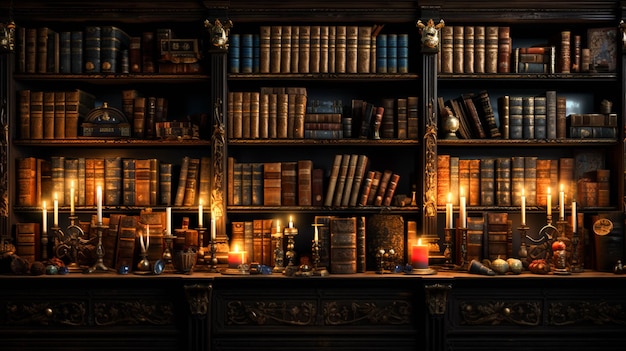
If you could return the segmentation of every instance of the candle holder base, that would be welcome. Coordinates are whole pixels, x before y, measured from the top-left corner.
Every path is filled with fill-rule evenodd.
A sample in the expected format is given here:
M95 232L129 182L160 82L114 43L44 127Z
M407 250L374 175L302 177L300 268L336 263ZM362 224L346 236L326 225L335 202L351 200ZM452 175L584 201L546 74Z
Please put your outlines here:
M250 275L250 270L248 265L244 264L240 265L236 268L226 268L220 271L221 274L226 275Z
M110 272L114 270L105 265L103 261L104 254L104 247L102 241L103 231L109 228L108 226L104 225L100 221L96 226L98 236L98 240L96 248L97 260L95 264L87 269L85 273L106 272Z
M324 267L317 267L312 271L312 275L315 276L327 276L330 274L328 270Z
M411 275L433 275L437 274L437 270L430 268L413 268L412 270L404 272L406 273L404 274Z

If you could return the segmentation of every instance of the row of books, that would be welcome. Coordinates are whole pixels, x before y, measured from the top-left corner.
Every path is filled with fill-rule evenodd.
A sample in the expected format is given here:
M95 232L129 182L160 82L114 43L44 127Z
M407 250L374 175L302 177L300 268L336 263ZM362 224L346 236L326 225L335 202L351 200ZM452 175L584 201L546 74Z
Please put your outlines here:
M406 33L381 33L382 25L367 26L344 26L314 25L308 26L286 25L261 26L258 33L232 34L230 38L229 59L230 73L408 73L409 37Z
M235 206L323 206L345 207L366 206L391 206L400 176L389 170L382 171L368 170L368 159L367 155L349 154L337 154L334 158L329 177L326 191L324 191L325 171L320 168L316 168L311 160L285 161L286 162L245 163L237 162L233 157L229 157L227 166L228 178L232 180L228 184L228 204Z
M116 157L96 158L53 156L49 160L32 157L17 159L17 205L31 207L40 206L45 199L50 205L56 193L60 205L70 206L71 200L71 193L70 189L74 188L75 206L96 206L96 189L99 184L103 190L103 205L108 206L153 206L157 205L172 206L192 206L197 204L200 197L207 205L209 200L210 174L210 159L206 157L199 158L183 157L177 185L172 182L172 164L154 158L146 159L137 159Z
M379 106L373 103L365 100L355 99L351 100L351 114L353 126L352 134L360 138L379 139L418 139L419 135L418 96L410 96L409 97L387 98L382 98Z
M523 140L539 140L599 138L615 139L617 135L617 115L613 113L602 113L566 114L567 98L553 90L547 90L545 94L533 96L519 96L505 95L498 97L498 115L496 119L490 96L487 91L482 91L477 94L468 93L444 101L442 97L438 98L440 116L444 118L451 114L459 118L459 127L456 134L463 139L481 139L485 138Z
M78 89L67 91L39 91L26 89L18 91L19 111L19 135L21 139L68 139L77 138L79 134L79 122L94 108L95 98L91 93Z
M19 27L17 31L17 49L18 57L17 71L23 73L56 73L67 74L100 73L197 73L202 69L198 62L200 57L197 39L176 39L170 28L160 28L155 31L143 31L140 36L132 36L116 26L86 26L84 30L58 31L48 27L27 28Z
M556 42L549 42L530 47L513 47L509 26L470 26L454 25L441 28L441 46L439 72L444 73L523 73L558 73L587 72L614 72L616 67L617 29L613 28L591 28L587 30L587 47L582 47L582 36L567 30L561 31Z
M562 189L565 195L565 205L576 199L581 207L606 207L610 205L610 171L606 169L589 170L579 177L575 176L575 159L567 157L556 159L540 159L535 156L523 156L471 159L462 159L458 157L443 154L437 156L437 201L439 205L446 204L450 193L452 203L457 205L462 188L470 206L521 206L522 191L528 206L546 207L549 188L551 205L558 205L558 192Z

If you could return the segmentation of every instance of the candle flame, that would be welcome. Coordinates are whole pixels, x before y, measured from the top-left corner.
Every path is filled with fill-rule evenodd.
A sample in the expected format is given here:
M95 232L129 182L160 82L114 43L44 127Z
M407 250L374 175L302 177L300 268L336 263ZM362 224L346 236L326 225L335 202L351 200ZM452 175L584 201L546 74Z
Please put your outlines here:
M447 201L450 202L452 201L452 194L453 193L449 192L447 197Z
M417 245L420 246L422 245L421 238L418 238L418 240Z
M547 194L551 194L551 189L549 186L547 189Z
M237 253L238 251L239 253L238 247L237 243L236 245L235 243L233 252Z

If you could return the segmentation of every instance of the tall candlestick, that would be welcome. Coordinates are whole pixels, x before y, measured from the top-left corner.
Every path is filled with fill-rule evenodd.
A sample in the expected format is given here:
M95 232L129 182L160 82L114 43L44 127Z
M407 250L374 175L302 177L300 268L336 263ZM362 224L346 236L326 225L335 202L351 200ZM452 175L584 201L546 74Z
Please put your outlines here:
M447 228L452 228L454 227L453 218L453 205L451 201L451 197L452 195L449 191L448 196L448 200L446 204L446 224Z
M99 185L98 184L96 191L97 211L97 221L99 224L103 223L102 216L102 187Z
M526 200L524 188L522 188L521 203L521 225L525 225L526 223Z
M293 221L292 216L289 217L288 228L293 228L294 224Z
M74 216L75 210L75 193L74 182L72 179L70 186L70 215L73 216Z
M53 210L53 223L54 227L58 227L58 196L56 192L54 193Z
M168 235L173 235L172 228L172 211L171 207L167 207L166 210L166 230Z
M551 203L551 189L549 186L547 189L547 210L547 216L551 216L552 212Z
M216 239L216 222L215 213L213 210L211 213L211 224L210 222L211 228L210 227L211 234L211 239L214 240Z
M314 240L315 244L318 244L319 238L318 227L316 223L314 226Z
M572 229L575 234L577 231L577 206L576 201L572 201Z
M564 220L565 216L565 210L564 195L563 184L560 185L559 200L559 218L560 220Z
M199 200L198 211L198 225L201 229L203 226L203 208L202 199Z
M466 197L465 197L463 192L463 188L461 188L460 191L461 195L460 200L460 224L461 228L466 228Z
M42 220L42 232L44 236L46 235L47 231L47 208L46 201L43 201Z

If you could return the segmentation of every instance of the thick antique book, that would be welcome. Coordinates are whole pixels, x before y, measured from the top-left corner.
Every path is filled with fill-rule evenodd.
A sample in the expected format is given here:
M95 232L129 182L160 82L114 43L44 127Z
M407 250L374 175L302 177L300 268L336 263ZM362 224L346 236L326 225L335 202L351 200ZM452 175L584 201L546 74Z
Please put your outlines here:
M66 103L67 98L66 96L66 92L62 91L56 91L53 93L54 97L54 139L76 138L78 133L78 120L71 120L76 116L70 111L68 120L66 112L67 108Z
M523 139L523 125L524 121L523 108L523 96L509 96L509 135L510 139Z
M566 195L566 203L571 203L571 197L575 188L575 163L575 159L571 157L561 157L559 160L559 184L563 186L563 190ZM558 194L559 189L554 189L551 193ZM553 201L553 204L558 204Z
M290 56L290 68L289 73L299 73L300 45L300 26L292 25L291 28L291 41L290 45L291 49Z
M133 206L135 203L135 159L129 158L123 158L122 161L122 204L128 206Z
M321 25L311 25L310 28L310 39L309 62L309 73L319 73L320 71L321 39Z
M496 160L495 170L496 182L496 206L511 206L511 159L508 157L498 157Z
M467 261L476 260L481 262L483 257L483 250L484 226L485 220L483 216L477 217L473 216L469 216L467 219L467 234L466 238L467 252ZM502 258L504 259L504 255Z
M407 96L407 139L419 139L419 121L418 108L419 98L416 96Z
M546 139L557 139L557 107L556 109L557 101L557 94L555 90L549 90L545 92L546 102Z
M480 160L480 206L493 206L496 204L495 191L496 188L495 183L495 158L486 157Z
M307 100L307 96L304 94L290 94L290 96L294 96L294 113L292 114L293 118L293 138L298 139L303 139L305 136L305 119Z
M122 214L111 214L108 220L108 227L103 231L103 235L102 240L104 252L103 262L105 266L111 268L115 267L115 261L118 238L119 230L120 228L121 218L125 216ZM105 218L103 218L104 223Z
M408 123L408 111L407 106L408 102L407 98L397 98L396 103L396 111L397 139L407 139Z
M330 272L334 274L353 274L357 272L357 230L356 217L341 218L337 217L333 217L330 221Z
M319 73L328 73L329 71L329 25L321 25L320 28L320 42L319 67Z
M537 159L536 164L537 164L536 171L536 202L537 206L544 207L547 205L547 190L551 185L551 179L550 175L551 169L551 160L547 159Z
M58 73L68 74L71 73L71 31L63 31L58 33L59 37L59 58Z
M357 267L356 269L357 273L362 273L366 272L367 268L366 264L367 260L366 239L366 220L365 216L358 216L356 221L357 231L357 260Z
M346 73L347 57L347 26L343 25L337 25L336 28L336 39L335 62L335 73Z
M97 26L86 26L84 33L84 44L83 48L84 66L84 73L99 73L101 69L101 27Z
M381 111L381 107L382 107L382 113L380 125L380 137L384 139L392 139L396 137L396 117L394 113L395 109L395 99L391 98L383 98L382 101L382 106L381 106L376 107L375 118L375 124L378 117L378 115Z
M312 184L313 160L298 160L297 164L298 174L298 195L297 197L299 206L312 206Z
M485 73L498 73L498 51L499 31L499 27L495 26L487 26L485 33Z
M298 161L289 161L287 162L282 162L281 167L281 204L284 206L293 206L297 205L298 201L297 197L298 193Z
M398 34L397 47L397 64L398 70L397 68L398 73L408 73L409 69L409 39L408 34L404 33ZM371 40L376 41L376 37L374 35ZM371 48L375 48L374 44Z
M298 73L310 73L311 42L311 26L299 26L299 46Z
M512 156L511 159L511 206L521 206L521 197L522 189L525 188L525 157L521 156Z
M463 195L467 198L470 191L470 159L460 159L459 162L459 196Z
M546 96L534 96L534 109L535 139L547 139L547 115L546 102L547 104Z
M347 26L346 29L346 62L345 73L358 73L358 38L359 26Z
M133 120L133 136L141 139L145 137L146 108L146 98L139 96L134 99Z
M43 93L43 139L55 139L55 91L47 91ZM64 118L59 120L60 127L63 127L64 127L65 120ZM59 135L60 140L64 138L64 128L62 128L62 133L63 134Z
M398 73L398 35L394 33L389 33L387 37L387 73Z
M43 139L44 135L44 93L41 91L31 91L30 96L30 139Z
M172 206L172 170L173 166L172 163L166 162L159 162L159 199L158 204L168 206Z
M371 49L372 27L368 26L358 26L357 43L357 73L370 73L370 53Z
M487 137L487 133L485 132L485 128L482 123L474 102L472 94L464 94L459 101L462 102L466 112L467 112L469 119L473 128L474 135L478 138L483 139Z
M441 42L440 63L441 61L440 68L441 73L453 73L454 39L454 26L444 26L440 31L441 38Z
M263 206L263 190L264 182L263 167L263 163L250 163L251 175L251 205ZM209 197L207 195L205 203L209 203L208 201Z
M326 195L324 199L324 206L328 207L332 206L336 190L334 189L336 188L342 163L342 154L335 154L334 159L330 172Z
M264 190L263 188L264 203L263 201L264 206L281 206L281 162L265 162L264 165Z
M148 226L149 228L149 247L147 248L148 258L151 261L155 261L162 258L164 247L163 234L166 224L165 211L159 212L154 212L150 209L140 211L140 219L138 225L140 227L136 230L143 230L144 238L147 234Z
M135 162L135 206L150 206L150 159L137 159Z
M84 59L84 54L83 45L84 41L83 36L84 36L84 32L80 30L71 31L70 36L70 68L72 74L79 74L83 73L84 69L83 63Z
M190 161L190 156L184 156L181 163L176 194L174 200L174 206L182 206L184 201L185 193L185 189L187 180L188 172Z
M526 204L529 206L537 206L537 164L538 156L524 156L524 186L526 198Z
M25 68L24 73L37 73L37 46L38 48L37 41L38 41L37 28L25 28L24 41L25 39Z
M314 206L322 206L324 203L324 170L320 168L314 168L312 171L311 189L312 203L310 203Z
M363 180L362 190L359 194L358 206L363 206L367 205L367 202L371 191L372 181L373 180L375 175L375 171L371 170L369 171L368 171Z
M155 37L155 33L151 31L147 31L142 33L141 49L142 53L142 69L143 73L156 73L156 64L155 59L156 53L155 46L157 45Z
M391 206L392 202L393 199L396 191L397 185L400 179L400 175L393 173L388 183L382 203L383 206Z
M38 206L37 199L37 159L34 157L27 157L25 158L21 158L17 160L17 182L18 186L17 191L17 206Z
M258 139L260 135L260 92L251 92L249 98L249 138Z
M270 93L268 97L269 112L268 123L268 138L272 139L277 138L278 108L278 98L276 93Z
M464 44L465 35L464 32L464 26L460 25L455 25L457 26L453 26L453 73L464 73L464 51L465 53Z
M510 31L510 27L506 26L499 26L498 29L498 73L507 73L511 72L510 65L511 67L511 51L512 47L511 44Z
M137 224L138 219L137 216L125 215L120 218L117 246L116 249L115 268L118 268L123 265L128 265L131 269L134 269L135 248Z
M571 31L562 31L561 34L560 46L559 51L558 58L560 73L571 73Z
M18 97L19 130L19 136L21 140L26 140L31 138L30 105L31 107L31 90L26 89L18 91Z
M387 73L387 34L378 34L376 41L376 73Z
M522 139L535 139L534 100L534 96L523 96L522 99Z
M357 154L352 154L349 156L349 160L347 172L345 180L345 183L343 187L343 193L341 199L340 206L348 206L350 201L351 193L357 166L359 155Z
M241 118L242 138L247 139L251 138L251 98L252 92L246 92L248 91L242 93L242 109Z
M242 46L241 34L234 33L230 36L229 41L229 50L228 54L229 72L232 73L241 73L242 69L242 60L241 56ZM250 58L250 68L252 65L252 58ZM251 53L252 48L249 48Z
M152 96L146 97L145 115L144 136L148 139L153 139L156 135L155 129L156 115L156 97Z
M448 201L448 195L451 191L450 187L451 183L451 177L450 160L451 156L446 154L438 154L437 157L437 205L440 206L444 204Z
M493 260L499 257L501 258L510 257L511 253L512 237L511 222L508 218L508 213L499 213L489 212L486 216L486 243L484 243L486 247L484 258L491 260Z
M328 73L335 73L336 65L336 32L337 28L333 25L328 26L328 49L327 47L328 55Z
M240 36L239 64L239 73L253 73L253 34L247 33ZM231 68L235 66L234 61L231 65ZM232 57L232 54L230 59L236 59L236 57Z
M65 130L64 132L65 138L72 139L78 137L79 121L85 117L95 107L95 96L81 89L76 89L64 92L65 102L64 101L65 111Z
M480 206L481 194L480 190L481 188L481 167L482 159L470 159L469 162L469 191L467 197L469 206Z
M183 206L194 206L197 202L197 192L198 182L200 170L200 158L191 158L189 162L184 195Z
M270 73L270 59L271 37L271 26L261 26L259 30L260 45L259 54L260 55L259 60L260 64L259 69L260 73Z
M463 73L474 73L474 69L475 63L474 61L475 57L475 27L465 25L463 31L464 38L463 47Z
M36 60L37 64L36 69L37 73L44 73L48 72L48 56L54 55L54 52L48 44L48 43L52 41L55 32L51 28L45 27L37 27L36 56Z
M619 37L617 28L605 27L600 28L589 28L587 31L587 44L589 51L590 70L593 72L615 72L618 65L617 66L618 39Z
M281 50L282 25L273 25L270 29L270 73L281 73Z
M129 71L132 73L142 73L142 51L141 47L142 37L140 36L131 36L129 39L129 47L128 51L129 61Z
M109 157L105 158L105 182L103 192L103 201L105 206L115 206L120 205L123 188L122 185L122 159L119 157Z
M567 122L566 115L567 117L566 108L567 100L566 96L561 96L557 95L556 102L556 139L565 139L567 136Z
M85 195L84 206L96 206L96 199L95 201L96 194L96 158L85 158ZM134 198L132 203L134 205ZM133 172L133 178L134 176L134 170ZM134 197L134 190L133 195ZM134 179L133 182L134 185Z
M40 248L40 223L16 223L16 235L15 233L16 240L16 254L30 263L34 262L41 257Z
M289 104L289 94L285 93L278 93L277 96L276 121L276 137L280 139L284 139L288 138L289 134L289 122L288 124L289 116L289 112L288 108Z
M474 103L481 119L485 121L485 128L488 134L492 138L501 138L502 136L497 124L494 111L492 106L490 97L487 91L483 90L478 93L474 98Z
M128 34L120 28L113 26L101 26L101 34L100 51L101 59L101 72L114 73L122 73L122 59L123 51L128 49L130 41L130 38Z
M243 205L243 170L244 164L237 162L233 164L233 169L232 176L229 178L232 179L232 186L233 200L232 205Z

